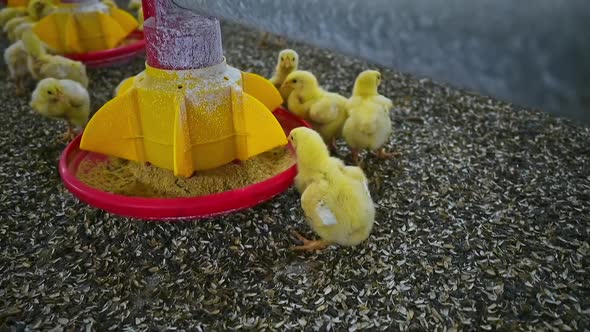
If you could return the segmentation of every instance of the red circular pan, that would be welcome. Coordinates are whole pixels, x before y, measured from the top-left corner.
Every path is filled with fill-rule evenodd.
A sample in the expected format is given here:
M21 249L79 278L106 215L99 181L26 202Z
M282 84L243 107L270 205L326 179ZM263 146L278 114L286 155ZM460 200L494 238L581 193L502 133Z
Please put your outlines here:
M119 195L98 190L83 183L75 175L80 162L85 159L105 160L107 156L78 149L82 135L78 135L66 148L61 155L59 163L59 173L67 189L82 201L88 204L115 214L131 217L150 220L173 220L202 218L225 214L252 207L270 199L288 189L292 184L297 171L295 165L280 174L261 182L245 187L225 192L210 195L186 198L148 198ZM273 112L287 135L294 128L302 126L309 126L306 122L283 109L279 108Z
M145 46L145 41L143 31L136 30L129 35L127 40L136 40L129 44L111 49L100 51L78 54L66 54L64 56L73 60L79 61L90 67L103 67L126 61L144 52Z

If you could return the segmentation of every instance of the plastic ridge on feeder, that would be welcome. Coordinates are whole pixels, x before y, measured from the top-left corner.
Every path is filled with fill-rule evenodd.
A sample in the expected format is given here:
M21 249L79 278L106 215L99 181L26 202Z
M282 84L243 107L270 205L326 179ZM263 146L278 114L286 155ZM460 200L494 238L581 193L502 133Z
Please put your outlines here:
M218 19L203 17L177 7L169 0L157 0L153 2L144 0L144 5L147 63L144 71L128 80L122 85L117 96L102 107L90 120L83 134L80 145L81 149L140 162L149 162L155 166L171 170L178 176L190 176L196 171L218 167L238 159L245 160L261 153L287 144L286 135L271 111L282 104L281 95L269 81L258 75L242 72L226 64L222 50L220 25Z
M61 54L79 54L116 48L131 32L138 28L138 22L132 15L123 10L116 8L110 8L98 0L61 0L56 9L53 13L45 17L35 24L34 31L42 41Z

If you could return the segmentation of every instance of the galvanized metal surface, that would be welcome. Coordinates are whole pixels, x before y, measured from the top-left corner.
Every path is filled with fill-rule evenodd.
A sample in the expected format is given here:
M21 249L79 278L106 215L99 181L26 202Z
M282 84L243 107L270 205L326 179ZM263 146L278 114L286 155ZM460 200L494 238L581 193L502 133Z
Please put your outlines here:
M211 15L248 25L362 58L383 66L444 82L528 107L539 108L556 114L590 122L590 37L590 7L586 0L537 0L533 1L493 0L465 1L461 0L313 0L284 1L266 0L174 0L177 5L207 15Z

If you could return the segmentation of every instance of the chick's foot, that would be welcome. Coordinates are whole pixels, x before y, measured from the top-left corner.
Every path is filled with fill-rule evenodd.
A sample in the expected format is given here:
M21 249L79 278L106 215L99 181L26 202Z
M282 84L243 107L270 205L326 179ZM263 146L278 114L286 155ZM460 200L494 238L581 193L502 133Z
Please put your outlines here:
M61 135L60 140L62 142L67 143L73 140L76 136L76 132L70 127L68 127L68 130L64 133Z
M336 143L336 138L332 138L331 142L330 143L330 149L333 151L337 151L338 149L338 147Z
M25 83L21 80L17 81L15 85L16 85L16 89L15 94L20 97L20 96L24 96L26 94L26 90L24 84Z
M384 148L383 148L379 150L378 150L376 154L377 158L382 159L387 159L401 156L401 153L399 152L386 152Z
M303 241L303 245L299 246L292 246L291 249L297 251L309 251L320 250L325 248L329 246L331 244L327 241L323 240L310 240L302 236L301 234L294 230L292 230L292 234L298 238L302 243Z
M353 163L358 166L360 163L359 155L359 151L355 149L351 149L351 155Z

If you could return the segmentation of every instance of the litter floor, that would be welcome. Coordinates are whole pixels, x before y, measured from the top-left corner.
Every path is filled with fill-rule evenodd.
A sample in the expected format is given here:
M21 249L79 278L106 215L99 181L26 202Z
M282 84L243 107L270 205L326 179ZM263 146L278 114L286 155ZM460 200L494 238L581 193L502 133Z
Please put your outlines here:
M209 220L176 223L146 222L114 216L79 202L62 186L56 164L64 145L55 141L66 125L37 116L28 105L28 97L15 97L13 83L0 79L0 331L48 330L57 331L125 330L134 331L255 329L260 330L389 330L432 331L475 330L582 331L590 329L590 233L590 128L559 118L387 70L382 70L384 81L380 90L397 105L392 113L394 132L388 147L403 154L386 162L366 154L363 165L377 209L377 221L370 239L356 248L332 247L320 253L303 254L288 250L296 241L290 234L291 228L313 236L303 217L298 195L293 189L256 208ZM313 71L326 89L349 96L357 73L372 66L363 62L289 41L286 45L299 52L301 68ZM224 47L228 63L243 70L270 76L280 46L256 47L260 33L224 22ZM109 99L120 80L142 70L143 58L116 68L89 70L92 103L94 111ZM351 163L347 148L340 142L338 155ZM0 77L7 77L6 66L1 65Z

